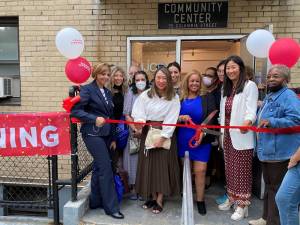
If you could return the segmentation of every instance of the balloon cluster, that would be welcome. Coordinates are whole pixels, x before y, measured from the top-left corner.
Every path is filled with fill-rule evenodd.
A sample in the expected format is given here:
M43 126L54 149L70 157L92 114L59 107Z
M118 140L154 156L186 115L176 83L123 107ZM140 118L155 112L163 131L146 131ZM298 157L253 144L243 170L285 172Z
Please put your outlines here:
M90 77L91 71L91 66L89 62L84 58L80 56L83 51L84 47L84 41L82 36L80 32L73 28L69 27L61 30L57 33L56 38L56 46L59 52L64 56L69 59L66 64L65 68L65 72L68 79L72 82L78 84L84 83Z
M272 64L282 64L287 66L290 68L294 66L297 62L300 56L300 47L298 43L294 40L290 38L281 38L275 41L275 39L269 31L261 29L258 29L250 34L247 39L246 44L247 50L254 56L260 58L264 58L268 57Z

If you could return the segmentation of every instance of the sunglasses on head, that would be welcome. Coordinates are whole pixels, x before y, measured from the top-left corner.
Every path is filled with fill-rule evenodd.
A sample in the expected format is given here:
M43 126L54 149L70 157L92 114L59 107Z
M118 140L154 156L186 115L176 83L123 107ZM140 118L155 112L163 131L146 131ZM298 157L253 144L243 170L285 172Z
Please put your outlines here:
M157 64L156 69L166 68L167 67L163 64Z

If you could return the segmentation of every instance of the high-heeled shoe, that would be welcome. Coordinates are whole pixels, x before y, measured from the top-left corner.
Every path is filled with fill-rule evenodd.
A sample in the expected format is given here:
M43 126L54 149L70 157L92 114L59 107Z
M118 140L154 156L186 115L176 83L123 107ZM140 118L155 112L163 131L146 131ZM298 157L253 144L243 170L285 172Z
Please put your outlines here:
M234 210L236 211L232 214L231 219L237 221L242 220L244 218L248 217L248 206L246 206L243 208L239 206Z
M198 213L202 215L206 215L206 208L205 201L197 201L197 203Z
M124 219L124 215L120 212L118 212L110 214L111 217L117 219Z

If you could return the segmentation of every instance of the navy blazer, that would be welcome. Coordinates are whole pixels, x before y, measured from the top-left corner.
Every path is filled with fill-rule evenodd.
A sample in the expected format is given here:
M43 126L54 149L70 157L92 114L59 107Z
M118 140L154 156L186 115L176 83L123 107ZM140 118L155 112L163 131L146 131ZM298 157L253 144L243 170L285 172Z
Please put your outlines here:
M98 86L95 80L88 84L81 87L80 90L80 102L73 107L71 112L71 116L80 119L82 122L81 130L82 134L97 136L108 136L114 134L114 127L110 124L106 123L101 127L96 126L96 118L99 117L109 118L113 118L113 108L112 95L110 91L106 88L104 88L106 98L108 102L107 103Z

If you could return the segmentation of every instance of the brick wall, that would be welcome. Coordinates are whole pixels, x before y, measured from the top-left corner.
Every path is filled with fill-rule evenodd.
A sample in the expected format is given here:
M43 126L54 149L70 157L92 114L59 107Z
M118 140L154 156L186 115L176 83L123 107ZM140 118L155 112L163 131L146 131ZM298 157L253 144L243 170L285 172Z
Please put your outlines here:
M106 0L101 3L100 8L101 14L99 18L102 24L100 34L100 48L99 56L102 61L106 61L126 67L126 36L181 35L211 35L234 34L248 34L259 28L263 28L269 24L273 24L274 37L291 37L299 41L300 35L300 0L275 0L271 1L239 0L229 0L229 12L228 25L226 29L191 29L157 30L157 2L177 2L179 1L165 0ZM294 86L300 86L300 63L293 68L293 77L292 82ZM179 2L191 2L191 0L182 0Z
M21 93L21 106L0 106L0 112L7 112L58 111L62 111L61 102L63 98L67 97L70 83L66 78L64 71L65 64L67 60L58 52L55 46L55 35L61 29L68 26L75 27L81 32L85 40L85 49L82 55L92 62L97 61L98 50L99 22L98 18L99 8L99 1L89 0L55 0L51 1L39 0L28 0L24 1L18 0L2 0L0 3L0 16L19 16L19 33L20 55ZM70 156L60 156L59 167L60 178L65 178L70 177ZM14 166L22 168L25 165L21 158L14 161L19 162ZM9 161L4 159L1 163L3 169L10 166ZM32 164L36 163L33 160Z
M67 95L70 84L66 78L64 72L66 60L57 50L55 46L55 34L64 27L73 26L81 32L85 40L85 49L82 56L87 58L91 62L101 61L116 64L126 68L126 37L131 36L180 35L235 34L248 34L271 23L274 28L274 36L279 37L291 37L300 40L300 0L275 0L271 1L241 0L229 0L229 14L228 27L224 29L191 29L157 30L157 2L172 2L172 0L100 0L79 0L24 0L1 0L0 5L0 16L19 16L20 69L21 75L21 106L0 106L1 112L57 111L61 110L61 102ZM295 86L300 86L300 63L293 68L293 82ZM60 170L66 177L69 173L69 157L64 156Z

